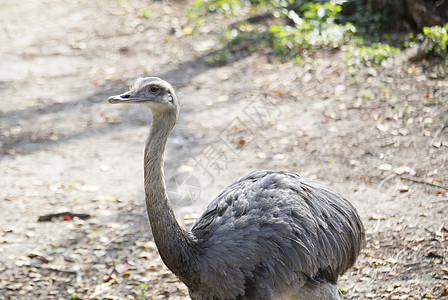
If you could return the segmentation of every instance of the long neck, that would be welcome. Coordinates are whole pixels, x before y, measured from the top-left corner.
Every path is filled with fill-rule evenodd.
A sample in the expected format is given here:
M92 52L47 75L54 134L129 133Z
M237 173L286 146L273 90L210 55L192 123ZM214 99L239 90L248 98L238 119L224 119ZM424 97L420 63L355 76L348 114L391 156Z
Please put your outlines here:
M147 210L151 226L154 239L160 254L164 262L170 270L178 276L183 282L191 280L195 277L197 262L189 234L182 229L177 222L172 208L169 202L166 191L163 167L164 163L163 158L167 140L170 133L176 121L176 116L163 113L153 113L153 118L149 136L146 144L144 160L144 174L146 201Z

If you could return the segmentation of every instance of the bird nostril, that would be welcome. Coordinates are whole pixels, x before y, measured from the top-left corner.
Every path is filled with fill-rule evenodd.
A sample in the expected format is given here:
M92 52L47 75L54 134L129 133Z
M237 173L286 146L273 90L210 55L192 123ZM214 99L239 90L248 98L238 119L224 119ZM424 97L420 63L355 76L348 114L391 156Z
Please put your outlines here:
M129 94L125 94L120 97L122 98L126 98L124 99L130 98L130 95Z

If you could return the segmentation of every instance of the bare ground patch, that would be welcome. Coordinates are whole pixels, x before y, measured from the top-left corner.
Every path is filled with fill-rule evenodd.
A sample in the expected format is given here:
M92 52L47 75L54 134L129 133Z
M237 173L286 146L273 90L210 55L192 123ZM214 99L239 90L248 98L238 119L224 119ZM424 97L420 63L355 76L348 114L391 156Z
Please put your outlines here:
M1 58L4 63L0 71L1 200L0 223L0 297L7 299L146 299L187 299L187 290L163 265L153 243L143 204L142 179L142 152L150 114L137 107L110 107L105 98L127 89L127 80L145 74L161 76L174 84L182 103L181 117L169 144L166 167L168 178L186 170L200 180L200 198L193 203L179 202L176 208L180 220L187 228L206 204L226 186L251 169L286 169L328 184L349 198L360 212L367 231L367 245L355 267L340 279L345 299L446 299L448 286L447 262L448 154L448 85L446 79L432 79L419 64L359 73L355 78L348 75L341 54L323 51L312 54L300 65L272 63L257 54L239 59L225 66L213 68L204 63L207 53L218 47L214 33L226 20L210 20L198 36L184 35L183 27L189 24L183 13L184 4L164 2L43 1L6 1L1 12ZM210 146L225 152L225 164L205 170L196 162ZM86 220L56 220L37 223L38 216L61 211L88 213L92 216ZM223 141L219 135L238 119L244 121L248 130L243 130L239 139Z

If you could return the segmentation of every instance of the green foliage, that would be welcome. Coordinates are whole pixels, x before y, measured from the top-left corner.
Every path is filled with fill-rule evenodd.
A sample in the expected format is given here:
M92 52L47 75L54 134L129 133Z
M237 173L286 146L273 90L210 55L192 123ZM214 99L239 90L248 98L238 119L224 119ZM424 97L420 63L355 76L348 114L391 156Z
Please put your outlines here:
M392 57L396 54L400 52L400 49L391 46L387 44L378 43L374 43L370 46L352 46L350 51L347 52L345 59L352 72L355 72L359 69L364 66L379 66L383 64L387 59Z
M149 7L147 6L143 8L141 13L143 17L148 19L149 18L151 17L151 13Z
M235 28L228 30L224 33L222 41L231 48L236 45L240 45L239 50L243 49L252 52L257 49L257 45L262 45L271 48L274 55L282 59L292 59L299 60L304 49L315 49L327 47L336 47L343 43L347 34L356 31L350 22L344 25L336 24L337 15L341 10L341 6L332 2L318 3L308 2L298 6L297 11L284 8L275 15L279 21L272 25L262 28L245 24L241 24ZM278 5L286 6L291 4L287 2Z
M206 61L209 65L216 66L220 66L225 65L228 61L229 56L230 54L228 49L226 48L223 49L218 51L217 51L209 55L209 56Z
M448 42L448 23L443 26L424 27L421 34L414 35L414 33L409 33L407 39L404 43L404 47L414 47L420 44L426 45L424 50L426 54L430 53L430 54L444 58L448 64L448 50L447 46Z
M231 53L244 51L251 52L261 49L266 49L272 54L282 60L291 60L300 61L305 50L312 49L330 49L337 48L343 45L350 45L346 60L349 67L355 71L363 66L380 66L389 58L398 53L399 49L383 43L376 43L370 44L366 39L359 37L360 33L376 32L391 22L389 12L379 9L368 0L361 1L339 0L316 1L293 0L196 0L193 11L199 15L207 13L220 13L226 15L232 15L252 11L271 12L275 18L261 25L242 23L236 24L233 28L226 30L222 36L221 41L225 45L222 50L209 55L209 63L217 65L226 63ZM443 33L433 31L433 35L439 38ZM440 51L446 51L446 45L444 50L440 47Z
M342 7L338 4L334 4L330 2L319 3L308 2L298 8L298 13L293 10L283 11L284 16L294 24L294 26L277 24L267 28L273 40L274 51L283 45L287 53L298 54L291 45L292 44L305 49L321 48L327 46L336 46L342 43L346 34L350 32L354 31L354 27L349 23L344 25L336 24L337 14L341 11Z
M222 14L228 16L232 15L236 15L243 11L245 8L250 6L250 2L243 0L195 0L194 5L189 9L188 15L192 18L197 20L202 21L202 16L208 13L217 13Z
M444 27L439 26L425 27L423 29L423 33L428 40L428 44L426 48L426 52L432 52L437 55L443 57L448 58L447 54L448 34L448 22Z
M406 39L403 44L404 47L407 48L413 47L417 46L418 42L418 38L412 32L408 34Z
M140 293L138 295L138 299L143 300L149 299L148 298L148 297L145 292L146 292L146 291L149 287L149 286L143 283L141 283L136 287L140 289Z
M304 20L300 25L293 26L287 25L273 25L268 28L268 33L271 41L273 52L276 56L287 58L297 58L300 56L304 49L316 49L328 46L335 47L343 43L346 33L350 31L350 27L332 23L328 23L324 26L314 26Z

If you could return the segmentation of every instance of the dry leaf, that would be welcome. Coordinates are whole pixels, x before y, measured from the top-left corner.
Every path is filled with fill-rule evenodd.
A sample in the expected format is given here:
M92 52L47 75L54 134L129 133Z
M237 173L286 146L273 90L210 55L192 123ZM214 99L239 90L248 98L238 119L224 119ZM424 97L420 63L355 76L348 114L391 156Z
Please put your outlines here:
M185 35L189 35L192 34L193 30L191 27L187 26L183 28L183 32Z
M122 274L129 270L129 264L125 263L123 264L119 264L115 265L115 270L120 274Z
M410 188L409 186L403 185L398 188L399 192L405 193L403 192L409 192Z
M389 130L389 126L386 124L377 124L377 129L383 132L387 132Z
M275 89L274 94L276 94L276 95L281 97L285 95L285 93L281 91L277 90L276 91Z
M413 169L409 167L405 166L399 166L401 167L394 168L393 172L396 174L401 175L407 173L411 175L415 175L416 171Z
M382 164L378 166L378 170L379 169L383 171L391 171L392 169L392 165L388 164Z
M448 268L446 267L442 267L441 269L444 274L447 275L448 275Z

